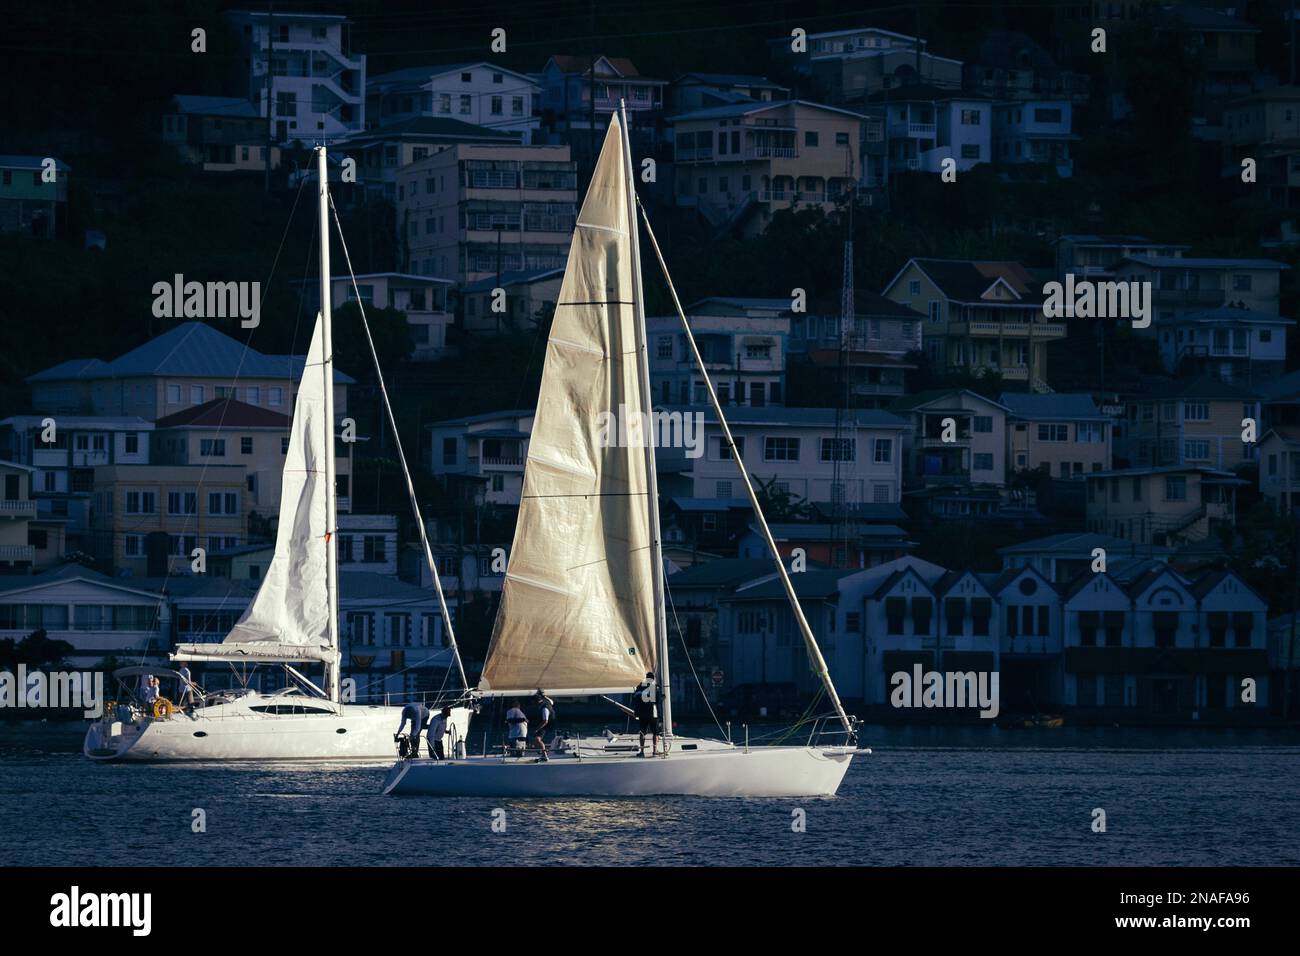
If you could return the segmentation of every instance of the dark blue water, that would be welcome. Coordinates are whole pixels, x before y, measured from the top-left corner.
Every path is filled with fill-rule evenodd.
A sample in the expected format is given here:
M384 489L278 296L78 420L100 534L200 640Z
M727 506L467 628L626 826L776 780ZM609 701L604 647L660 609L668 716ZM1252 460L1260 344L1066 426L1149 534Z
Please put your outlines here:
M1289 731L1000 730L996 728L867 728L862 741L875 752L855 759L837 798L796 800L710 800L687 798L541 801L382 797L378 791L386 768L303 765L93 765L80 754L82 724L2 723L0 735L0 865L426 865L565 864L1188 865L1300 864L1300 733ZM1106 833L1091 830L1094 807L1106 810ZM194 808L206 811L206 833L191 832ZM806 813L806 832L790 828L795 808ZM491 829L495 808L505 810L506 832Z

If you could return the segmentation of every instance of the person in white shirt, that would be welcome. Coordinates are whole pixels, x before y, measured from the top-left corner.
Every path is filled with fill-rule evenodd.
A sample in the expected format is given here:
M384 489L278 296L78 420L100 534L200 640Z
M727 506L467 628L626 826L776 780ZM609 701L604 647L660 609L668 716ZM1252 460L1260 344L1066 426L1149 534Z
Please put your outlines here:
M160 696L160 687L157 678L153 675L148 675L143 695L146 706L151 709Z
M191 672L187 665L183 663L178 672L180 676L180 683L179 702L182 707L192 705L194 697L192 688L191 677Z
M433 718L429 725L427 733L427 741L429 749L438 760L446 760L446 751L444 745L444 739L449 734L451 727L450 723L451 707L444 707L439 715Z
M528 723L526 715L516 700L506 714L505 718L508 725L507 740L508 749L512 752L525 747L528 736Z

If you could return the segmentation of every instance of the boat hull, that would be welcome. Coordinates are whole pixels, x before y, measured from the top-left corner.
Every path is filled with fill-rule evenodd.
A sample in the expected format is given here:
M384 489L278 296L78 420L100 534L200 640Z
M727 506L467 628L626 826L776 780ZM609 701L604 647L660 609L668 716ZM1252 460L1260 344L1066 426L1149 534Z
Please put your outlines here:
M744 748L734 747L674 752L666 757L552 755L550 761L489 755L442 761L419 759L399 761L385 778L384 794L487 797L538 797L687 795L707 797L783 797L834 796L856 751L850 747L771 747Z
M401 721L401 707L344 705L339 713L289 714L257 713L242 701L199 710L191 714L178 712L166 719L144 718L133 724L104 718L89 725L82 752L93 761L159 761L306 760L392 760L397 752L393 737ZM472 711L454 707L452 721L464 741Z

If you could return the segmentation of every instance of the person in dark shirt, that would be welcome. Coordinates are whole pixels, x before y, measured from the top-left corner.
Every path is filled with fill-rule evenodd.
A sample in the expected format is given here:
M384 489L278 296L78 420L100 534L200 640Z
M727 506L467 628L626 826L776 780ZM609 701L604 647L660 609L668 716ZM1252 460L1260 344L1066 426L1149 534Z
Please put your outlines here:
M634 690L632 696L633 710L639 724L639 757L645 757L644 745L647 732L652 734L652 756L657 756L660 730L657 709L657 687L653 672L647 672L644 679Z
M534 701L537 707L538 717L534 731L534 740L540 752L540 760L545 761L549 760L544 739L544 733L551 723L554 715L553 701L539 688L535 694Z

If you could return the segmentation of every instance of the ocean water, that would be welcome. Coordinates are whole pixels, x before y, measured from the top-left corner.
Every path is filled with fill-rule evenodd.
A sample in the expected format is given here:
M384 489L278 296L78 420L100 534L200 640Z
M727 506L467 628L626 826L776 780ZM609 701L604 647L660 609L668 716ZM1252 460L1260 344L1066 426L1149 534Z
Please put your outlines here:
M90 763L80 753L84 724L3 722L0 730L0 865L543 865L1294 865L1300 862L1300 732L1272 730L1146 730L1069 728L1029 731L979 727L866 727L861 741L875 752L855 758L837 798L799 800L711 800L691 798L512 800L383 797L379 791L387 767L296 764L119 765ZM206 814L206 833L191 832L196 807ZM1095 808L1105 810L1106 832L1092 831ZM505 832L493 832L494 810L504 810ZM803 811L804 832L794 832L795 811Z

